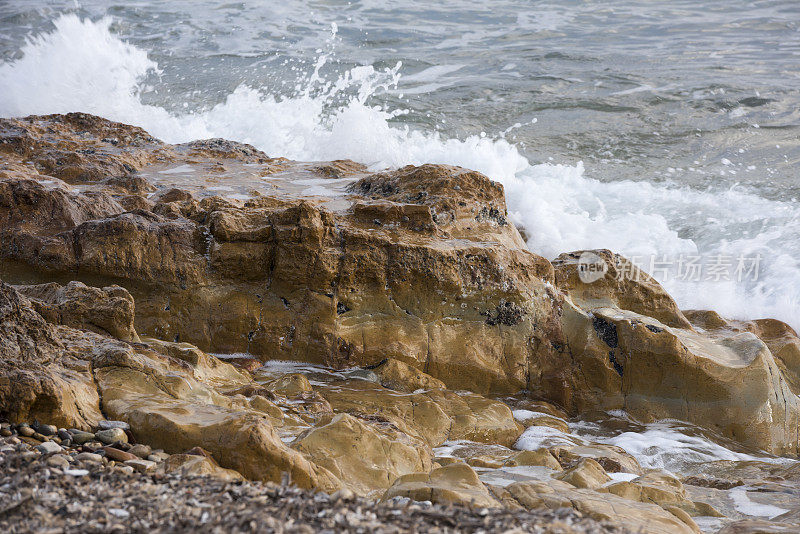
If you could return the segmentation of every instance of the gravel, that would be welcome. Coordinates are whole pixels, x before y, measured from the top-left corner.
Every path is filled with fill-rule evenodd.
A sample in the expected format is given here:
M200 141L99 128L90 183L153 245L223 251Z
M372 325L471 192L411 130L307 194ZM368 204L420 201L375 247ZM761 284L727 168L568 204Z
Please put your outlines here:
M444 533L449 532L531 532L543 534L600 534L625 532L617 528L599 523L569 509L531 512L442 506L411 502L378 503L354 497L344 490L333 496L302 490L292 486L244 482L231 483L208 477L183 477L168 475L123 474L120 467L109 468L92 462L82 462L83 469L61 470L48 465L42 456L17 448L0 454L0 533L49 532L209 532L213 533L266 532L297 533L333 532L385 533L418 532Z

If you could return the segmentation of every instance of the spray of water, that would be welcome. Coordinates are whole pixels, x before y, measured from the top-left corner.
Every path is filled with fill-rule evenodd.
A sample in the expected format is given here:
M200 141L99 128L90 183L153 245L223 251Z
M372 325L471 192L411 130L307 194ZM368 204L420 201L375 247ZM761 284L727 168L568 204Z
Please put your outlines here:
M604 247L641 259L644 267L653 255L675 258L681 255L762 256L761 272L756 280L682 280L662 275L661 280L683 308L710 308L732 317L776 317L800 328L800 208L791 203L773 201L733 189L714 193L675 186L656 185L643 181L602 183L587 176L582 165L531 164L501 132L494 136L476 135L461 139L448 138L437 132L412 129L397 120L403 112L372 105L374 94L398 88L401 65L382 70L363 65L327 78L324 74L338 29L333 25L329 42L314 63L312 71L298 79L293 94L273 94L258 87L241 85L210 109L178 114L141 102L143 81L160 73L159 66L142 50L113 35L110 19L82 20L71 13L54 20L55 30L31 37L22 46L20 59L0 65L0 115L5 116L83 111L139 126L170 143L217 136L250 143L271 155L301 160L354 159L377 169L432 162L459 165L480 171L504 184L512 220L526 229L530 249L549 258L567 250Z

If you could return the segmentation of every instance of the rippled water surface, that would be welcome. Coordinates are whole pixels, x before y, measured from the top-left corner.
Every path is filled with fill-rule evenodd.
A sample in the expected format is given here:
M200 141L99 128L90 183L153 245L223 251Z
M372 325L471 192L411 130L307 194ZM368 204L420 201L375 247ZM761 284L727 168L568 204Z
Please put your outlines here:
M8 0L0 3L0 116L83 110L140 125L169 142L216 135L252 143L272 155L302 159L353 158L377 168L427 162L454 163L481 170L505 185L513 220L526 229L531 249L551 258L570 249L605 247L633 256L647 269L654 257L672 262L683 256L701 256L705 260L761 257L757 277L687 280L666 272L657 275L685 308L713 308L736 317L774 316L800 327L800 209L796 203L800 193L800 3L789 1L636 1L491 2L491 10L473 2L367 1L265 2L76 2Z

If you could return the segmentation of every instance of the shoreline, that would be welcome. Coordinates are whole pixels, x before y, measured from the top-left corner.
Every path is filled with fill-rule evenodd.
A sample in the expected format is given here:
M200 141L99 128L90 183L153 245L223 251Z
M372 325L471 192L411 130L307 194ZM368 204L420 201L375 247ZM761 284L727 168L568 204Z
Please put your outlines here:
M20 472L62 469L57 479L79 485L104 463L116 482L138 470L152 478L213 474L200 487L215 487L224 478L279 483L288 476L298 488L386 502L419 501L492 509L491 516L512 521L499 510L575 509L575 513L631 530L670 534L731 529L752 517L773 517L776 528L798 523L799 463L783 465L738 456L721 445L677 433L673 442L646 424L675 419L748 450L795 458L800 450L800 339L788 325L775 320L732 321L712 311L682 310L658 282L627 259L608 250L566 252L551 261L532 253L509 218L504 187L478 172L446 165L421 165L374 173L353 161L298 162L267 155L248 145L217 139L167 145L141 129L81 113L0 120L0 208L0 303L0 413L5 439L28 441L49 457L29 455ZM606 432L634 433L643 448L650 439L668 455L699 453L685 471L648 468L635 451L572 433L582 415L606 413ZM19 459L15 445L4 453Z

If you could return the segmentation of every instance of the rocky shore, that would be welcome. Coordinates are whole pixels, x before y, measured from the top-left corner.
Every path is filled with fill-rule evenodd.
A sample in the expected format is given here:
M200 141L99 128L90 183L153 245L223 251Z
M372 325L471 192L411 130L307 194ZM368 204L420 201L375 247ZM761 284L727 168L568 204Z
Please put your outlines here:
M399 500L378 504L342 490L332 495L312 492L288 485L234 481L216 476L183 475L179 473L136 475L78 455L52 453L38 454L16 444L0 446L2 505L0 509L0 529L6 533L31 532L266 532L309 533L331 531L370 533L429 532L536 532L544 534L589 534L622 533L626 530L597 522L570 509L525 511L496 508L475 509Z
M216 139L177 145L165 144L138 128L78 113L0 120L0 405L3 472L0 490L0 524L19 532L44 529L104 531L122 527L143 530L349 529L580 532L789 532L800 528L800 464L793 461L800 449L800 340L789 326L774 320L733 321L711 311L681 310L656 281L620 255L600 249L589 254L605 267L601 277L586 278L580 267L589 251L566 252L551 262L532 253L507 215L503 187L475 171L432 164L376 173L353 161L297 162L269 156L248 145ZM598 413L622 413L641 424L673 419L744 452L733 459L707 462L678 473L647 467L620 446L578 439L571 431L579 419ZM176 494L164 508L141 497Z

